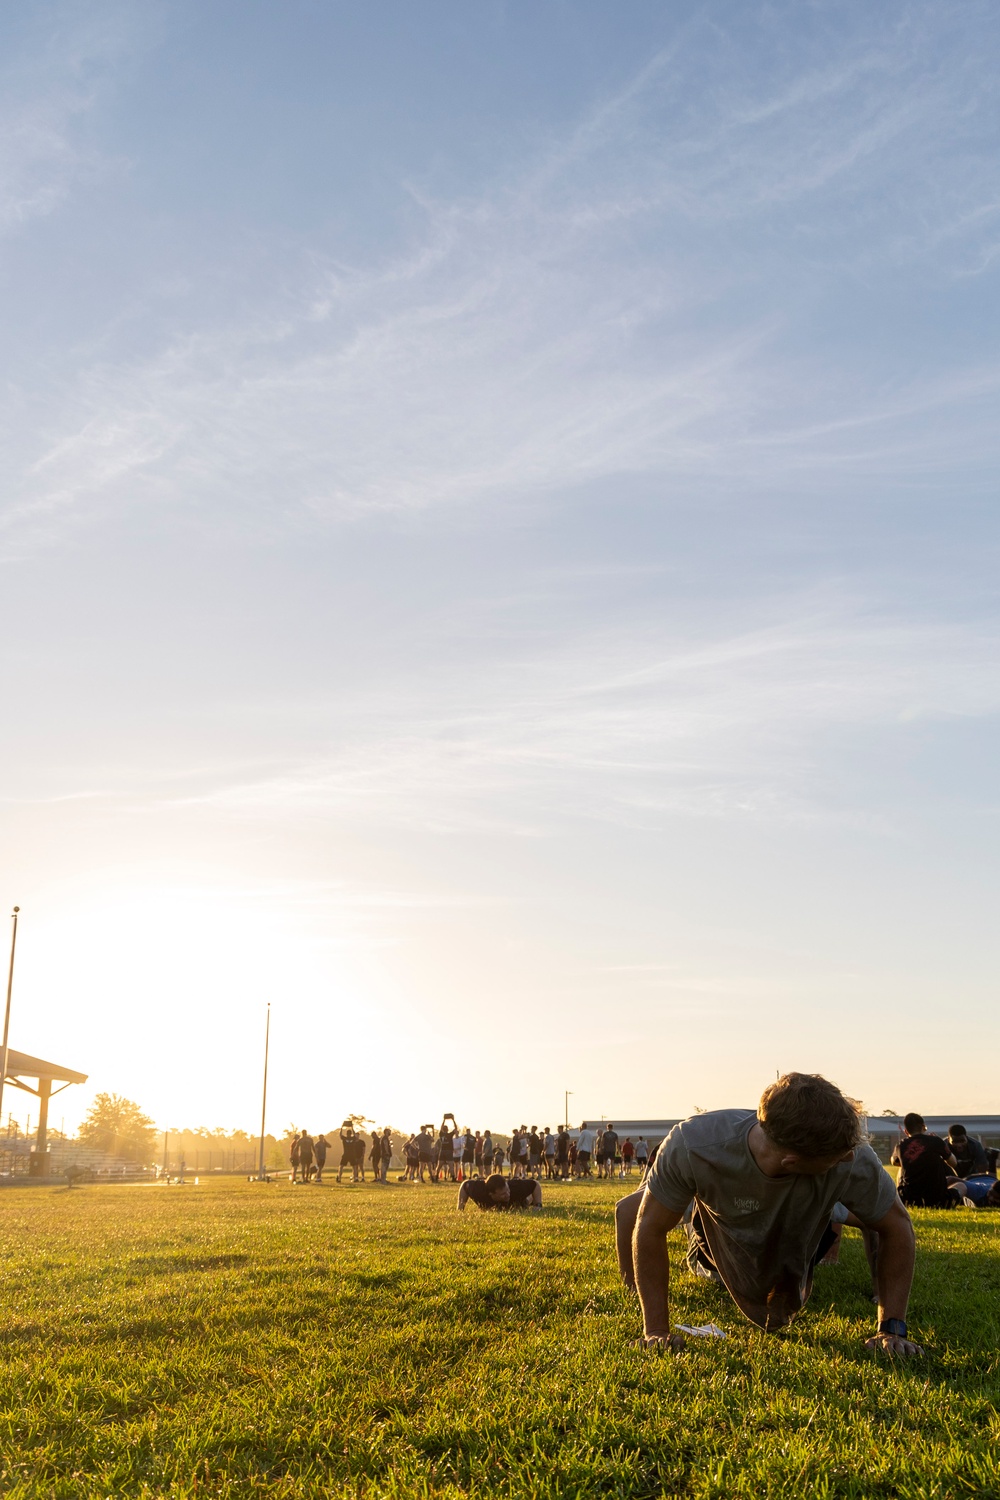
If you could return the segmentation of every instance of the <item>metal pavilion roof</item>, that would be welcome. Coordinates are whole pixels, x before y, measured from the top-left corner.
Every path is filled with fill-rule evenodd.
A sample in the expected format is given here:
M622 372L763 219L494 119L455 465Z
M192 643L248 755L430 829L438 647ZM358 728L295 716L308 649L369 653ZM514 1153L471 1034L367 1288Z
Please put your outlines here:
M16 1084L19 1077L33 1078L39 1081L47 1080L51 1082L82 1083L87 1081L88 1075L65 1067L59 1064L45 1061L9 1047L6 1072L6 1080Z

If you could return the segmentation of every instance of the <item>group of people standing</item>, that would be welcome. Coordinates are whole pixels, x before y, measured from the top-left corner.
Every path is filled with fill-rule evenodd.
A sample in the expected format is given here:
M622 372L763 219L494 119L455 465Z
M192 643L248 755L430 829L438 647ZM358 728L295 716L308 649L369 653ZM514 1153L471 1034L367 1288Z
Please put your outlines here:
M385 1183L392 1156L391 1131L389 1127L373 1132L369 1143L351 1120L345 1120L339 1132L341 1151L336 1182L341 1183L346 1172L352 1182L367 1180L365 1165L367 1158L371 1171L371 1181ZM289 1154L292 1182L321 1184L331 1143L322 1134L314 1138L304 1129L292 1138Z
M554 1134L549 1127L517 1126L508 1138L495 1138L491 1130L459 1130L452 1115L445 1116L437 1132L431 1124L422 1125L404 1144L405 1179L420 1182L460 1181L476 1176L502 1175L506 1166L508 1179L530 1178L555 1180L592 1176L595 1164L598 1176L630 1176L634 1168L644 1172L651 1152L644 1137L620 1139L609 1122L599 1132L584 1124L575 1136L562 1126Z
M437 1129L425 1123L401 1145L405 1166L400 1180L418 1182L460 1182L466 1179L507 1173L508 1179L528 1178L562 1180L596 1176L628 1178L636 1168L642 1176L652 1155L644 1137L621 1139L611 1123L604 1123L599 1130L585 1123L574 1135L568 1129L520 1125L507 1137L495 1137L491 1130L459 1129L453 1115L448 1114ZM392 1163L393 1149L390 1127L373 1131L368 1141L352 1120L345 1120L339 1131L340 1153L337 1181L367 1181L366 1164L373 1182L385 1182ZM331 1145L324 1134L314 1137L304 1129L293 1137L290 1149L291 1181L321 1183Z
M599 1130L584 1123L573 1145L575 1149L573 1175L592 1176L592 1165L596 1163L598 1176L610 1178L617 1174L621 1178L630 1177L634 1168L638 1168L640 1176L644 1174L650 1158L650 1147L644 1136L639 1135L634 1143L629 1136L622 1141L611 1123L604 1124Z

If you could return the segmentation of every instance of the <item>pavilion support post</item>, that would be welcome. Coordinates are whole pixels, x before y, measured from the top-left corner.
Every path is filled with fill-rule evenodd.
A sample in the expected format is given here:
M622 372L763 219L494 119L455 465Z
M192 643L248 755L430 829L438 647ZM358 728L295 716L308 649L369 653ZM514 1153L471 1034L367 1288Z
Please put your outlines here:
M39 1114L35 1148L29 1160L29 1173L34 1176L46 1176L48 1164L47 1151L47 1129L49 1102L52 1090L52 1078L38 1078Z

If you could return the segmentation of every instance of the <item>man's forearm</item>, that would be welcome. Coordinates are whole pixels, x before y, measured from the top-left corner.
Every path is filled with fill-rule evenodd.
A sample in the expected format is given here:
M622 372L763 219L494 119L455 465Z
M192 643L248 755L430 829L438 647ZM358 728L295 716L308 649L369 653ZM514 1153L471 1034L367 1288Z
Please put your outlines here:
M633 1258L637 1289L643 1313L644 1334L647 1338L668 1336L670 1331L669 1318L669 1259L666 1236L644 1227L640 1219L633 1236Z
M905 1319L915 1262L915 1238L908 1220L903 1223L895 1223L889 1231L884 1227L879 1231L877 1270L880 1321L888 1318Z

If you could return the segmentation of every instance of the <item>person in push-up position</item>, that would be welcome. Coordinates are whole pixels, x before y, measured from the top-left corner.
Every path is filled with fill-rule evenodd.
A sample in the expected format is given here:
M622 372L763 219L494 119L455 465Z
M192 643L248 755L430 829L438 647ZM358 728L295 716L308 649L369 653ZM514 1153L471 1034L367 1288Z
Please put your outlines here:
M744 1315L767 1332L784 1328L802 1308L811 1290L813 1270L835 1240L834 1223L861 1227L878 1291L878 1326L864 1347L906 1357L924 1352L907 1336L906 1311L916 1255L912 1224L891 1180L863 1135L857 1108L836 1086L818 1075L788 1073L766 1088L757 1110L725 1110L703 1113L676 1125L660 1146L643 1188L619 1201L616 1210L616 1239L620 1269L627 1285L639 1293L646 1346L680 1348L685 1337L670 1330L668 1233L684 1220L688 1243L687 1260L692 1272L722 1281Z
M458 1192L457 1209L463 1212L468 1201L474 1202L482 1210L540 1209L542 1204L542 1192L540 1180L528 1178L504 1178L499 1172L484 1180L476 1178L464 1181Z

